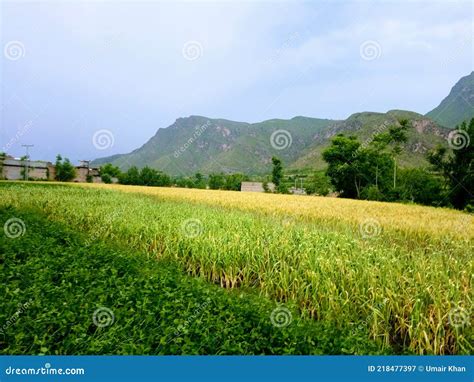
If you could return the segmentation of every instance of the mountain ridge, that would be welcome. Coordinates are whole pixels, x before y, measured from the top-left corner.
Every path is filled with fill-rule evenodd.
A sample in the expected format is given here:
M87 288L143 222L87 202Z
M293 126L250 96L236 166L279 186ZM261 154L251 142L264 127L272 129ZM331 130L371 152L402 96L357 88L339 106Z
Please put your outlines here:
M354 113L344 120L338 120L300 116L296 116L290 119L272 119L254 123L234 121L222 118L209 118L198 115L177 118L174 123L165 128L161 128L143 145L127 154L117 154L92 161L93 165L111 163L125 170L133 166L141 167L149 166L176 176L187 176L199 172L206 174L217 172L229 173L240 172L252 175L267 174L271 168L271 156L279 156L290 170L319 170L325 168L321 153L329 144L331 138L337 134L355 135L361 142L366 143L377 133L405 118L412 122L408 134L408 140L400 157L400 165L413 167L427 164L425 157L426 151L438 145L446 145L446 138L454 122L474 117L474 108L459 107L458 98L472 97L474 106L474 72L463 77L454 85L449 94L435 109L425 115L406 110L390 110L384 113L367 111ZM457 118L452 118L453 112Z

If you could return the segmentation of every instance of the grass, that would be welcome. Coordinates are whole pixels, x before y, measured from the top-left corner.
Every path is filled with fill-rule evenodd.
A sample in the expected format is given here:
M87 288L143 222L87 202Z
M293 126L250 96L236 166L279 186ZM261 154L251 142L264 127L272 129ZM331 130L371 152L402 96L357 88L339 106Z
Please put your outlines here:
M323 198L208 191L111 186L85 186L1 183L2 205L40 209L52 220L88 234L91 241L98 239L125 245L132 250L147 254L147 258L178 264L185 272L226 288L242 291L250 290L269 300L295 305L305 322L309 319L351 335L364 334L366 340L374 344L379 352L430 354L470 354L472 350L471 308L472 304L472 264L473 244L472 216L451 210L405 205ZM461 312L462 325L452 325L453 312Z
M229 291L208 284L204 280L183 275L176 265L167 261L158 261L139 252L127 251L98 240L93 241L64 225L49 221L37 211L0 207L0 222L15 217L24 221L26 229L23 235L17 238L6 238L2 235L0 242L0 292L3 297L0 304L0 354L231 354L333 354L377 352L376 347L364 338L366 334L339 331L334 325L325 325L300 319L294 309L287 326L275 326L272 322L272 312L277 309L287 315L291 311L253 293L239 291Z

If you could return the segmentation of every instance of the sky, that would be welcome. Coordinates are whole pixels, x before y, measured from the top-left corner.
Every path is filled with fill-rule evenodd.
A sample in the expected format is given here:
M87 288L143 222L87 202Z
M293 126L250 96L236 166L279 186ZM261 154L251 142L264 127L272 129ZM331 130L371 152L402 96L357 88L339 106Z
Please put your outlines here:
M58 152L74 161L129 152L141 146L160 129L171 125L177 118L195 115L249 122L298 116L343 119L356 112L406 109L424 114L437 106L459 79L473 71L473 3L469 1L280 1L172 2L102 1L3 1L0 6L0 34L2 47L0 79L0 150L15 156L24 155L24 144L34 144L30 150L31 158L53 160Z

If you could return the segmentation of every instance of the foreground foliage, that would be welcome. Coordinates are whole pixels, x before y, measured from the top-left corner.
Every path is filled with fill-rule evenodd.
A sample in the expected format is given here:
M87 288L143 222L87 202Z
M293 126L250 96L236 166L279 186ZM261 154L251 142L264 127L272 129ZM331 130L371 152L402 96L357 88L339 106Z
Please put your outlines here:
M208 284L203 280L185 276L171 263L150 258L140 253L131 253L95 240L90 241L70 229L49 221L38 214L1 207L0 221L4 222L14 216L24 222L26 229L22 236L14 239L2 236L0 240L0 292L3 298L0 303L0 353L5 354L330 354L375 352L375 347L360 334L345 333L330 325L323 326L299 319L294 311L288 326L278 327L272 324L271 315L276 305L265 299L248 292L231 292ZM97 310L106 316L105 321L94 315Z
M422 354L458 354L472 352L472 328L469 324L472 301L472 265L473 243L472 216L450 210L382 203L324 198L303 198L281 195L234 193L230 192L100 185L74 186L5 184L1 185L2 203L16 206L41 208L51 219L88 233L94 239L107 239L147 253L152 257L175 262L190 274L202 277L225 288L250 288L275 301L290 302L298 307L302 316L353 334L364 332L380 351L411 352ZM450 321L453 312L460 312L467 317L462 326L453 326ZM117 192L113 189L124 190L130 193Z

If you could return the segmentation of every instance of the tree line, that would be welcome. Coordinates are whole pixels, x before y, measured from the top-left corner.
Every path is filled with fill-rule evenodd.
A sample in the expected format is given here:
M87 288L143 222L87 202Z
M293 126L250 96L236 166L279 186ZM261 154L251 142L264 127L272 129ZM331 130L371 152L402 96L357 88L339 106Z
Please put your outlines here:
M409 201L427 205L452 207L460 209L474 210L474 118L469 122L464 122L456 128L456 132L464 143L450 152L444 147L439 146L425 155L430 166L426 168L400 168L397 161L402 151L402 144L407 141L407 133L409 126L409 120L400 120L397 125L390 126L386 132L376 134L368 144L364 145L354 136L347 136L340 134L333 138L330 145L323 153L323 159L329 164L326 173L332 186L342 197L361 199L387 201Z
M307 194L327 195L331 191L337 192L340 197L381 201L411 202L434 206L444 206L474 211L474 118L459 125L455 131L463 140L462 144L452 150L439 146L425 155L430 166L423 168L405 168L398 166L403 143L407 142L410 122L403 118L385 131L374 135L370 141L361 143L355 136L336 135L321 155L328 166L325 172L317 172L306 178L304 188ZM123 172L116 166L105 164L98 169L103 183L111 183L115 177L120 184L150 186L173 186L190 188L231 190L240 191L242 181L250 180L249 176L239 173L232 174L214 173L207 176L197 172L194 176L173 178L161 171L146 166L140 169L134 166ZM272 170L270 178L277 193L288 193L292 178L285 178L283 164L280 158L272 157ZM58 155L56 161L56 179L62 181L71 181L76 175L76 170L69 160ZM270 192L267 181L262 183L266 192ZM86 181L93 181L90 176Z

